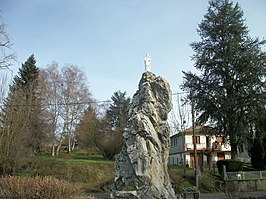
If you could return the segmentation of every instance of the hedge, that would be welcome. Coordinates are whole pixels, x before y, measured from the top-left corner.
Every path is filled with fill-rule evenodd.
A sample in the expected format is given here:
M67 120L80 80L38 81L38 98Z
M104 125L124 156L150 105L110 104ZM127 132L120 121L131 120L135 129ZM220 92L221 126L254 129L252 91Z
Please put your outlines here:
M217 167L220 175L222 175L223 171L223 165L227 166L226 167L226 171L229 172L242 171L243 169L243 167L244 163L240 161L236 160L226 159L228 160L221 160L217 161Z

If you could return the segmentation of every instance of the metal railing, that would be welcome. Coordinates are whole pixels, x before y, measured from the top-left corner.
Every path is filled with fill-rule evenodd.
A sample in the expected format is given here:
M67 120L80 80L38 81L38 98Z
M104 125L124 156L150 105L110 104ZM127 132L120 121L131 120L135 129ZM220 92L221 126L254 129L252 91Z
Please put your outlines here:
M266 171L240 171L238 172L226 172L226 176L227 180L251 180L266 179Z

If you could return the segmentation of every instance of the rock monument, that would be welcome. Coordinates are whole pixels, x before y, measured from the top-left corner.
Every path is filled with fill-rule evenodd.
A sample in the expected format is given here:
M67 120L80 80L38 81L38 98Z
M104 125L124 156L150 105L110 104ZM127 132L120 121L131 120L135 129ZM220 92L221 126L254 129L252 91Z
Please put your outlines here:
M167 120L168 114L172 108L171 93L170 87L166 80L160 77L156 77L152 72L146 70L142 75L137 92L134 95L128 111L126 128L123 133L124 142L125 142L121 152L116 158L116 176L114 182L113 197L121 199L177 199L171 184L167 169L167 166L169 154L169 140L170 132Z

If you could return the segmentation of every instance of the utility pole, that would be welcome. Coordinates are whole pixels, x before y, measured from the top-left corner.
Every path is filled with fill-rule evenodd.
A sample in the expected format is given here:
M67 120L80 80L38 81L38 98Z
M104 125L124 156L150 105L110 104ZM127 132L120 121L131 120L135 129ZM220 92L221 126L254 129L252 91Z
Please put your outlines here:
M181 156L183 169L183 177L186 177L186 157L185 142L185 131L184 124L186 123L185 120L184 121L181 115L181 129L182 145L183 147L182 148L183 152Z
M196 136L195 127L195 113L194 106L193 89L191 85L190 91L191 103L192 119L192 130L193 134L194 148L194 163L195 179L196 186L197 188L199 187L198 174L198 167L197 150Z

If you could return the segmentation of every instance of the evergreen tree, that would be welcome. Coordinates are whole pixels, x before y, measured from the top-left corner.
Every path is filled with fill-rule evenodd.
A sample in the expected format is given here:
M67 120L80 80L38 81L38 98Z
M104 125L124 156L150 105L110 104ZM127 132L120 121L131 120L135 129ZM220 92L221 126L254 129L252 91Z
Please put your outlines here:
M125 127L127 111L128 111L130 100L130 98L126 97L126 92L116 91L111 98L112 99L112 103L109 108L107 112L107 116L113 129L122 129Z
M264 167L264 162L265 152L263 140L259 139L254 139L253 145L252 146L249 152L251 156L251 163L254 168L259 169L263 169Z
M40 141L42 137L42 127L39 116L41 112L41 109L37 93L38 77L39 70L36 66L36 62L34 57L32 54L27 61L22 66L19 70L19 74L14 78L13 85L10 86L10 90L7 98L1 111L1 128L0 132L1 136L0 142L1 172L6 174L11 172L15 173L26 161L29 156L30 155L38 150L40 146Z
M251 163L254 168L258 168L263 169L266 165L266 108L264 107L258 107L257 110L256 118L255 119L251 125L250 129L251 129L249 142L250 141L251 142L251 146L249 150L249 154L251 158Z
M14 78L13 87L18 88L16 89L21 89L24 93L25 94L24 99L25 101L29 101L36 98L36 92L38 84L38 80L39 70L37 66L36 65L36 61L34 57L34 55L31 55L23 65L22 63L22 67L19 69L18 76L17 74Z
M41 114L40 100L38 97L38 83L39 69L36 65L36 61L33 54L26 60L26 61L19 70L19 72L17 76L15 76L13 85L19 90L22 91L21 102L26 105L25 106L27 115L26 114L24 119L28 121L27 130L31 135L31 137L27 145L34 151L35 151L39 150L40 146L40 142L42 137L42 126L39 115Z
M185 78L184 89L192 89L196 109L200 115L199 121L203 123L209 121L215 122L224 133L229 136L232 152L232 160L237 156L237 146L242 143L250 127L250 123L254 120L257 106L265 106L265 101L263 101L263 89L265 92L265 73L266 55L262 48L265 44L266 40L253 39L249 36L249 32L247 27L244 23L243 13L238 3L234 5L232 1L228 0L210 0L208 10L199 26L198 33L201 38L201 42L193 42L191 46L195 52L192 58L195 62L196 69L200 70L201 74L197 75L190 72L184 72Z

